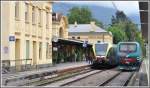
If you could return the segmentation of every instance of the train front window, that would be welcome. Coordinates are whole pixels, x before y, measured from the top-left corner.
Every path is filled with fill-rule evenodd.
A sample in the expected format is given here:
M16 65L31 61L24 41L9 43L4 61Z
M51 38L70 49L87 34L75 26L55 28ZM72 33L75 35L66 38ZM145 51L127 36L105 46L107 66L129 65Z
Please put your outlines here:
M121 52L135 52L137 47L136 44L121 44L119 49L120 49Z
M104 56L107 50L108 44L95 44L95 49L96 55L100 55Z

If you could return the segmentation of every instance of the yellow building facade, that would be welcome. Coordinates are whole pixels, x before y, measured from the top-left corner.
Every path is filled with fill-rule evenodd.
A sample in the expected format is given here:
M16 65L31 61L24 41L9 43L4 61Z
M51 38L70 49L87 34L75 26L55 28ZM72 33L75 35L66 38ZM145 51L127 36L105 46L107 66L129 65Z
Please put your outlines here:
M2 1L1 4L1 26L2 24L1 31L2 35L1 44L1 51L3 66L6 67L13 67L9 70L13 70L13 68L19 71L25 68L23 67L28 64L32 66L31 67L38 67L48 66L52 64L52 45L51 41L52 37L52 3L47 1L35 2L37 1Z
M66 39L68 38L68 22L67 17L62 15L63 14L53 13L52 18L52 34L53 32L52 36L54 37Z
M68 33L69 35L69 39L72 39L84 41L88 41L90 43L105 42L113 43L113 37L111 32L107 32L107 31L95 25L95 22L90 22L90 24L77 24L77 22L73 23L75 24L71 24L70 23Z

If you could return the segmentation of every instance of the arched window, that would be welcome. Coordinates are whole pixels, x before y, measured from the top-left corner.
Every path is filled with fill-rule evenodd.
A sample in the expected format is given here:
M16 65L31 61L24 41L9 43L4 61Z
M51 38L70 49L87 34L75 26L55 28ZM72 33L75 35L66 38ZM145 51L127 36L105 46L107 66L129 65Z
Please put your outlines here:
M77 39L80 39L80 37L77 37Z
M73 39L75 39L74 35L72 38Z
M63 38L63 28L60 28L59 31L59 37L62 38Z

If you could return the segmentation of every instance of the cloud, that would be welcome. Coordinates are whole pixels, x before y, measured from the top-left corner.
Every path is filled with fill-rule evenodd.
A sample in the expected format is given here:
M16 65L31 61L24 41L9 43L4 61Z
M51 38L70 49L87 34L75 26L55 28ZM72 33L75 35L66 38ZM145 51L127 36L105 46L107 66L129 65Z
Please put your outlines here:
M86 5L91 6L89 5L101 6L109 8L115 8L112 3L113 2L114 2L118 10L120 10L124 11L127 15L132 14L138 14L139 12L139 8L138 1L56 1L54 2L58 3L62 2L60 3L74 4L82 5Z
M139 6L138 1L114 1L114 2L118 9L123 11L127 14L138 14L139 12Z

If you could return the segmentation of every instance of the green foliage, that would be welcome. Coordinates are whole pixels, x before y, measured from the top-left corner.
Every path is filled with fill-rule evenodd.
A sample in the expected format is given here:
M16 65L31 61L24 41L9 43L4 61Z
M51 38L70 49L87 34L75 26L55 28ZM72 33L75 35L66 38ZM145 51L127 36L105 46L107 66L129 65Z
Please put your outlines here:
M109 26L108 31L110 31L112 33L113 37L113 43L116 44L119 42L124 41L127 39L126 35L124 31L122 31L122 25L115 25L110 27Z
M136 36L135 40L140 43L143 53L144 58L146 55L146 49L144 43L144 39L143 41L141 32L136 32Z
M83 8L76 7L72 7L74 8L70 9L70 13L68 15L67 13L68 19L70 24L72 24L76 21L81 24L90 22L92 16L91 11L87 8L89 7L81 7Z
M84 7L78 8L80 7L72 7L74 8L70 9L69 13L67 15L69 23L70 24L74 24L75 21L80 24L89 24L91 20L92 21L95 21L96 25L102 27L103 27L103 26L102 22L101 22L96 19L92 17L92 14L89 8L88 7Z
M104 28L104 26L102 22L98 21L98 20L93 18L92 21L95 21L95 24L98 26L102 28Z
M112 16L112 23L110 27L109 26L107 30L111 32L112 32L113 36L113 41L116 45L118 42L125 41L135 41L139 42L142 48L143 52L144 55L145 53L144 40L142 39L141 32L139 32L137 27L125 14L121 11L117 11L116 14L116 16Z

